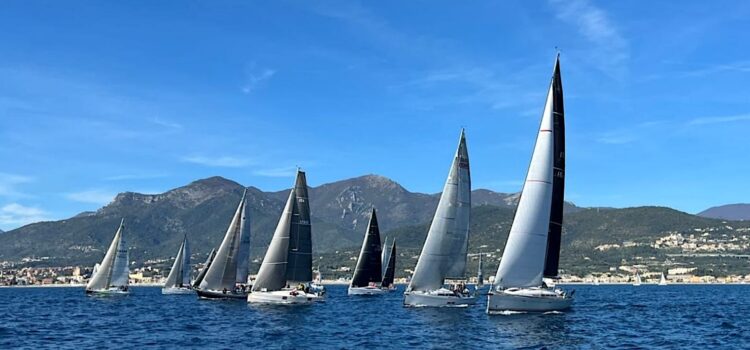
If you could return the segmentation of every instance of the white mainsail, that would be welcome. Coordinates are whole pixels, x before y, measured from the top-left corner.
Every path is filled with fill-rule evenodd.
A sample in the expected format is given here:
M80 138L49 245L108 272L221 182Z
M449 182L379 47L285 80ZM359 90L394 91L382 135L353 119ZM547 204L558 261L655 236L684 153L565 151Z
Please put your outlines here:
M125 287L128 285L129 269L129 262L127 246L123 237L124 220L123 218L113 240L104 258L99 266L95 271L85 289L89 291L109 289L111 287Z
M186 287L190 286L190 251L187 237L185 236L179 250L166 281L164 287L170 288L181 287Z
M468 243L471 200L471 188L468 153L464 131L462 129L458 146L437 208L433 219L422 251L416 266L414 274L407 290L414 291L429 291L441 288L446 277L464 278Z
M199 287L203 290L233 290L238 277L237 275L239 260L242 256L240 252L243 233L242 226L246 197L244 192L242 198L234 215L222 242L213 261L209 267ZM242 280L246 280L246 275Z
M520 288L541 286L544 268L551 208L553 172L554 135L553 112L553 84L551 83L548 93L536 142L531 161L502 258L495 277L494 286L498 288L507 288L516 287Z

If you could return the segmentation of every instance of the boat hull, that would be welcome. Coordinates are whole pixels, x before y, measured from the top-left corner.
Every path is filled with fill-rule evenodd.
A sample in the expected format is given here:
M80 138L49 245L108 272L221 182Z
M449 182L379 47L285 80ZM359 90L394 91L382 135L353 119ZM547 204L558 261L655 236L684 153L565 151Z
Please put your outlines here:
M381 295L386 293L390 290L377 287L351 287L351 285L348 289L348 295Z
M195 292L194 290L189 288L172 287L168 287L166 288L162 288L161 293L164 295L185 295L194 294Z
M266 292L260 291L251 292L247 297L247 303L264 304L291 305L308 305L316 302L317 296L311 293L310 294L299 291L289 290L283 290L279 291Z
M195 291L200 299L230 299L243 300L247 297L248 293L236 293L228 291L225 294L223 291L207 290L199 290L201 289Z
M102 296L113 295L127 295L129 294L129 290L122 290L118 288L107 288L109 289L89 290L88 289L84 292L89 295L98 295Z
M412 291L412 292L404 292L404 307L467 307L476 303L476 295L446 295L445 293L425 292Z
M524 312L538 312L561 311L571 308L573 297L554 291L539 289L526 289L524 290L518 290L514 292L498 291L489 292L487 308L487 313L491 314L496 313L501 313L505 311Z

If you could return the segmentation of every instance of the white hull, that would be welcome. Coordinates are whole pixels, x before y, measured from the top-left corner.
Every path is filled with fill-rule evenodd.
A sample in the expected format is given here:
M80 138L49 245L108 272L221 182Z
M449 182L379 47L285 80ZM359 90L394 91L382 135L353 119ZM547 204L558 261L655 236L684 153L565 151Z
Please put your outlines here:
M129 294L129 290L123 290L119 288L107 288L109 289L90 290L86 290L86 294L99 295L125 295Z
M351 285L348 289L348 295L378 295L385 294L390 290L377 287L351 287Z
M173 287L169 287L167 288L162 288L162 290L161 291L163 295L185 295L194 294L195 292L194 290L189 288Z
M409 307L467 307L476 303L476 295L456 295L445 289L440 289L440 290L428 292L413 291L404 293L404 306Z
M488 297L487 313L492 314L506 311L527 312L537 312L560 311L570 308L572 304L573 300L572 296L568 296L559 290L554 290L538 288L529 288L527 289L513 289L502 291L491 291Z
M294 290L283 290L279 291L265 292L260 291L252 292L248 295L247 299L248 303L267 304L275 304L284 305L301 304L301 305L314 303L319 297L313 294L307 294L303 292Z

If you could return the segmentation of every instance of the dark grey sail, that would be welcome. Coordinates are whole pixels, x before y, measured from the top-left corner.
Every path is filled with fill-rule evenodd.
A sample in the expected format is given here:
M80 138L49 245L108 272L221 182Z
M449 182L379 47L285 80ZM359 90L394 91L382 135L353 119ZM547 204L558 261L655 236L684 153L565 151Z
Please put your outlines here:
M245 196L244 194L233 217L222 242L218 249L214 261L208 269L205 276L199 287L201 290L213 290L218 291L225 290L233 290L235 286L237 275L237 271L238 255L241 244L240 243L242 238L241 225L242 213L245 206Z
M212 249L209 254L205 263L204 262L204 267L199 273L196 279L193 284L193 288L198 288L200 284L203 280L206 274L216 255L216 250Z
M286 279L291 284L312 282L312 274L312 243L311 234L310 211L308 197L308 190L306 180L305 172L298 170L294 190L295 197L292 209L291 225L289 233L289 249L288 254Z
M373 208L363 243L351 283L351 287L365 287L373 283L380 283L382 280L382 274L381 251L380 236L375 208Z
M396 242L394 238L390 251L388 255L388 260L385 266L386 266L384 275L381 284L384 287L390 287L394 282L395 273L396 257Z
M564 116L563 93L560 69L559 55L558 55L553 72L552 85L552 112L554 129L553 178L551 207L549 229L545 262L544 273L544 277L557 278L558 276L559 260L561 241L563 217L564 193L565 171L565 139Z
M246 197L247 189L244 190L243 197L243 204L241 213L240 230L241 237L237 255L237 263L236 282L242 284L247 284L248 275L250 250L250 222L247 218L247 213L248 211Z
M253 283L252 292L267 291L275 291L280 290L286 286L287 282L287 262L289 250L289 233L291 225L294 202L295 202L295 190L292 188L285 206L261 265L254 284Z

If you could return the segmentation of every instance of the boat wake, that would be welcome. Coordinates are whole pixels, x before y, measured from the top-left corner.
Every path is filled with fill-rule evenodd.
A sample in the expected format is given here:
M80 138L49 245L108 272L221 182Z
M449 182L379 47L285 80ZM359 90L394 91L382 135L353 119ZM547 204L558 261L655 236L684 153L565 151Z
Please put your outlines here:
M546 311L548 312L544 312L543 314L548 315L553 315L564 314L563 312L559 311Z
M525 314L529 312L523 311L522 311L502 310L500 311L489 311L488 313L492 315L499 315L508 316L512 315Z

